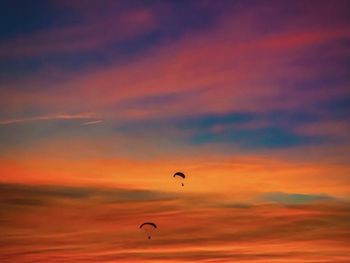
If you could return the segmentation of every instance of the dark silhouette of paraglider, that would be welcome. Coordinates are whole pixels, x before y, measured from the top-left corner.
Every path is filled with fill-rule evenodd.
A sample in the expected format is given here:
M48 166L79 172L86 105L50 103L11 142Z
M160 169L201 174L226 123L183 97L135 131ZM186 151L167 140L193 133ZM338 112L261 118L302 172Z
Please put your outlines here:
M175 177L179 177L183 179L185 179L185 177L186 177L184 173L180 172L176 172L173 176L175 179ZM184 183L181 183L182 186L184 186Z
M144 230L147 235L149 240L151 239L151 234L153 231L153 230L157 228L157 225L155 223L151 222L146 222L142 224L138 227L143 230Z

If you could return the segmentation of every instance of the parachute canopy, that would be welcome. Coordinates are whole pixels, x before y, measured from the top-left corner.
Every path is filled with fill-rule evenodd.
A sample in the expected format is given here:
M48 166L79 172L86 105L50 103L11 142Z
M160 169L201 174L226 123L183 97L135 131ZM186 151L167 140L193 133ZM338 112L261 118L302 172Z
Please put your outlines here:
M139 228L141 228L147 225L151 226L155 228L157 228L157 225L155 223L151 222L146 222L142 224L141 224Z
M177 172L172 176L174 177L178 176L184 178L185 178L185 174L181 172Z

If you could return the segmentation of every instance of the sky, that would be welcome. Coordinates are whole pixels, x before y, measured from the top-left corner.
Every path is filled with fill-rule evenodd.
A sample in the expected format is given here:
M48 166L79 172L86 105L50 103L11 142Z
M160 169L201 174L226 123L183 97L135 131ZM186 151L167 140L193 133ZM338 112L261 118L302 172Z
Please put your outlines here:
M2 0L0 4L0 226L0 262L250 262L350 262L350 221L350 34L349 1L299 1L158 0L134 1ZM139 225L149 220L158 226L150 241L139 229ZM173 174L179 171L186 173L183 187Z

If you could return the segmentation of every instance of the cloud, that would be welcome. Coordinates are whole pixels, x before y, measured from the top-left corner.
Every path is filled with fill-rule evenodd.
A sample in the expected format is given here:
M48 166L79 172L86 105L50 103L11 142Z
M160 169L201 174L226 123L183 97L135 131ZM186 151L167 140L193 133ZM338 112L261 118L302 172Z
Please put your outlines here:
M225 16L220 19L207 31L184 35L171 44L167 42L161 43L149 52L141 54L137 61L127 65L113 64L84 73L75 74L65 86L69 86L75 99L80 99L82 94L95 104L113 104L126 100L158 95L162 92L172 92L190 90L205 86L213 87L213 90L197 98L202 106L206 105L212 112L220 112L245 107L250 108L258 107L262 109L268 107L291 107L291 104L310 103L310 96L298 96L306 90L290 89L284 80L294 78L294 82L299 81L307 81L319 75L323 68L317 67L299 66L313 62L302 56L312 46L335 41L347 35L347 30L342 28L334 32L332 25L328 25L327 30L321 33L319 27L308 26L304 29L295 28L289 32L283 31L275 25L273 20L262 20L266 11L258 8L252 8L250 26L242 27L241 19L247 20L245 11L235 16ZM254 30L256 23L265 28L273 25L271 34L259 34ZM290 93L291 99L294 95L300 99L280 102L280 95L284 95L285 88ZM186 102L185 106L181 104L177 107L179 113L197 109ZM278 17L288 29L296 21L283 20ZM266 12L276 13L280 6ZM299 10L298 16L303 17L308 15ZM68 91L61 94L65 99L68 95ZM325 94L312 92L317 97ZM297 46L293 40L301 41ZM55 96L55 100L60 100L60 96ZM156 112L162 115L163 109ZM278 52L279 48L283 50L282 54ZM304 52L295 52L298 48ZM95 96L94 92L98 92L99 96ZM315 53L311 52L310 57ZM168 55L173 52L173 56Z
M1 258L5 262L41 262L51 258L54 263L66 259L76 262L106 262L117 260L128 262L180 262L216 260L222 262L242 261L253 262L258 260L269 261L275 260L284 261L318 261L331 258L338 262L350 256L348 249L349 239L349 204L335 200L331 202L309 203L302 203L291 206L276 204L253 204L249 206L233 206L217 207L195 205L205 200L205 195L200 199L181 205L176 200L182 196L168 199L167 193L159 193L152 191L120 189L55 186L15 185L1 184L0 200L5 201L8 197L50 201L46 204L26 204L15 199L0 207L5 212L0 214L1 239L3 243ZM158 227L151 242L139 231L138 225L148 219L157 223Z
M333 201L337 200L333 197L327 195L305 194L292 193L274 192L269 192L271 193L266 193L261 196L261 200L269 202L273 202L283 204L305 204L310 203L327 202Z
M50 202L79 199L84 200L97 200L97 202L106 203L131 202L160 201L163 200L170 200L175 198L175 194L144 190L120 189L105 189L81 187L55 186L55 185L39 185L6 184L2 183L0 186L1 193L0 195L2 204L11 205L41 205L50 203Z
M102 123L105 121L103 120L93 120L95 121L91 121L83 123L82 125L92 125Z
M56 54L68 54L92 51L98 48L102 48L116 42L125 42L130 39L139 37L155 29L157 26L152 10L146 8L137 10L125 10L125 12L112 12L105 7L107 12L102 16L97 16L93 15L87 17L81 16L78 22L70 25L58 26L52 28L34 32L31 34L16 36L18 37L2 42L1 47L0 57L4 58L19 57L29 57L42 56ZM76 8L75 10L69 10L77 16L80 15Z
M45 112L95 112L98 117L86 120L83 125L97 124L102 117L106 125L97 125L96 130L90 134L90 140L104 140L107 133L116 137L133 137L137 144L148 145L144 152L161 151L165 149L210 145L223 151L251 151L288 149L293 147L316 146L326 143L342 144L348 138L344 135L347 130L345 112L346 104L340 109L323 105L330 101L335 101L348 95L348 78L342 62L347 53L346 40L348 36L348 22L344 23L343 2L336 7L325 3L313 8L300 6L291 2L286 6L276 3L267 8L257 4L234 4L226 2L215 7L208 3L190 5L189 13L176 31L173 20L179 12L189 9L169 3L147 7L141 3L136 9L126 3L116 4L109 3L91 4L84 7L66 3L69 8L82 15L82 21L39 33L34 33L27 38L39 37L56 45L56 37L60 38L57 49L61 52L72 52L72 60L61 59L71 66L79 57L79 45L89 43L88 39L97 37L98 42L84 50L91 58L88 68L73 70L54 61L39 67L37 73L5 83L0 101L4 122L19 121L9 117L39 108L45 117ZM122 59L119 52L100 49L112 40L101 36L101 27L127 19L129 14L132 21L126 24L142 24L142 18L154 22L145 32L156 32L158 41L148 40L143 41L122 36L121 41L128 39L127 47L134 45L148 48L139 50L133 59ZM47 137L67 136L68 132L63 132L64 127L57 127L45 133ZM38 139L30 136L15 137L18 133L10 131L15 141L24 140L35 143ZM191 10L198 10L211 18L210 23L206 24ZM198 25L188 27L182 23L193 16ZM101 50L107 53L108 60L93 53ZM55 49L39 49L44 53L56 53ZM239 119L239 114L253 119ZM327 132L313 132L324 127ZM101 15L102 10L108 11L106 17ZM173 36L168 25L177 33ZM311 116L309 121L300 116ZM164 18L169 24L162 24ZM324 10L332 10L331 14Z
M39 116L23 118L10 119L4 120L0 120L0 125L10 125L19 123L23 123L37 121L41 121L60 120L79 120L90 119L94 118L95 114L91 113L81 113L77 114L60 114L43 116Z

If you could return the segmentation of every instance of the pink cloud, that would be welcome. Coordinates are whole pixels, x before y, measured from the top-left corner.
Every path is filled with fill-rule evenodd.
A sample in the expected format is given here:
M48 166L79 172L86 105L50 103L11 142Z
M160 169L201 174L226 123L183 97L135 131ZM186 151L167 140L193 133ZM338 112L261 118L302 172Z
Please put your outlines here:
M38 116L23 118L10 119L0 120L0 125L9 125L18 123L22 123L35 121L39 121L60 120L78 120L91 119L95 117L95 114L91 113L80 113L78 114L58 114L54 115ZM95 123L97 122L95 121L91 121Z
M329 47L349 36L349 30L346 24L335 28L333 24L324 25L307 21L288 18L282 19L284 27L267 33L259 32L263 15L255 10L234 16L227 14L211 27L204 31L188 31L175 41L165 40L126 64L121 64L117 61L103 68L71 73L55 72L59 77L55 83L50 80L52 68L34 75L29 78L9 84L0 100L1 107L6 109L9 121L13 112L24 112L33 107L37 107L49 113L72 112L96 112L96 119L89 120L84 123L96 123L101 119L110 123L122 123L126 121L135 121L178 118L208 114L222 114L242 111L256 113L263 117L259 120L239 125L219 124L213 127L211 131L218 134L233 129L253 129L266 127L272 123L266 116L269 112L283 110L290 111L303 109L330 100L349 95L347 83L336 84L331 87L326 83L317 83L317 87L312 88L293 85L320 78L327 72L336 77L344 73L337 64L331 68L309 62L311 56L320 56L315 49L324 46L329 56L347 54L348 50L341 46L337 50ZM97 23L93 19L97 14L88 14L93 25L90 29L88 25L64 29L56 34L62 38L62 43L69 46L67 50L74 51L69 42L70 37L81 38L83 42L90 37L98 42L92 49L110 40L100 37L102 24L112 23L109 16ZM190 131L178 131L174 126L157 132L164 135L145 135L141 138L125 140L132 145L141 145L149 151L159 153L146 140L156 140L164 148L163 141L170 137L180 139L190 135ZM113 23L128 24L142 25L157 26L158 18L152 11L143 9L117 18ZM313 128L307 127L291 127L287 120L276 123L284 128L289 128L300 135L311 135ZM147 99L173 95L174 99L160 103L150 103L146 105L137 102ZM52 32L41 32L37 35L50 42ZM345 126L335 125L339 128L329 127L333 134L342 133ZM215 150L221 146L210 144ZM113 37L118 33L111 29ZM123 144L122 139L117 139L118 143ZM318 8L318 13L325 10Z
M259 35L255 38L247 40L244 36L252 33L250 28L243 27L239 33L230 32L227 38L227 31L221 29L230 26L235 29L239 27L240 23L239 19L225 18L222 23L210 31L191 35L186 35L180 40L174 43L166 43L156 47L138 60L123 66L114 66L93 72L79 74L58 85L52 84L51 92L41 89L35 91L29 96L24 91L19 94L14 95L15 104L24 105L30 104L33 98L45 107L60 109L60 105L73 109L87 110L96 109L103 112L105 108L117 106L116 115L123 116L147 118L151 117L194 114L209 112L220 113L231 111L265 111L284 108L289 109L308 104L324 94L287 87L275 80L293 78L293 81L305 80L322 75L322 68L299 65L297 68L291 64L294 59L301 59L313 46L320 45L340 39L349 35L349 30L345 28L340 28L335 31L305 28L301 30L284 33L277 33L273 35ZM184 93L184 98L175 102L152 109L117 107L123 102L148 96L156 96L171 93ZM101 34L99 24L94 27L71 29L58 33L70 49L74 42L68 40L70 36L78 37L84 43L90 43L76 33L87 31L86 35L90 38L90 31L96 30L96 34ZM143 27L143 20L152 20L151 16L148 11L143 10L127 17ZM192 99L186 99L186 92L199 90L204 87L209 87L200 92ZM333 95L343 94L348 91L342 89L334 89ZM287 92L289 100L281 101L280 97L284 97ZM105 42L104 38L96 37L97 41ZM41 38L52 39L45 34ZM305 92L309 92L311 96L304 96ZM57 45L61 51L64 47ZM53 37L52 43L57 44Z
M92 125L102 123L105 121L103 120L96 120L92 121L89 121L82 124L83 125Z

